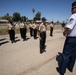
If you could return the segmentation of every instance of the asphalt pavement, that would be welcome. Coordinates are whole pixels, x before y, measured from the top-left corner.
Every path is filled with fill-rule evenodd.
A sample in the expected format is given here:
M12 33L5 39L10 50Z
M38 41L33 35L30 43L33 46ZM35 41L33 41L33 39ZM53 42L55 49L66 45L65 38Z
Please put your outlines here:
M63 32L62 29L56 29L55 31L54 29L53 37L49 36L50 32L48 31L47 30L46 46L46 52L45 52L41 54L40 55L39 48L39 41L38 37L35 41L33 37L30 37L29 33L27 33L27 41L23 41L20 36L20 34L16 34L16 43L14 43L12 44L9 39L9 35L0 35L0 45L1 43L0 50L0 75L58 75L60 74L56 71L56 67L58 67L58 65L61 61L61 57L64 43L65 39L65 38L62 33ZM75 64L74 69L72 73L67 70L66 69L66 74L64 75L76 75L76 66Z

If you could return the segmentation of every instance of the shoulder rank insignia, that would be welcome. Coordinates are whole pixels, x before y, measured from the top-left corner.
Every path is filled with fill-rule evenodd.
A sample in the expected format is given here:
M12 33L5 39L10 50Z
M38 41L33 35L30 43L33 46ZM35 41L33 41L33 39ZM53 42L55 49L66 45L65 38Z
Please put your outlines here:
M74 20L72 17L69 21L69 24L72 24Z

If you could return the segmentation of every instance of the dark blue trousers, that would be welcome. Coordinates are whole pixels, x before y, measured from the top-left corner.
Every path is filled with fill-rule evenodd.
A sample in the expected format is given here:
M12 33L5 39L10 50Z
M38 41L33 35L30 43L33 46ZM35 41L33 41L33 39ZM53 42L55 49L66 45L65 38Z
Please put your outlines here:
M65 42L62 55L62 61L60 67L61 72L64 73L66 72L66 68L69 67L72 71L75 63L76 55L76 37L67 37L65 41Z
M41 32L40 35L41 39L40 40L40 53L43 52L44 48L45 48L46 36L46 32Z

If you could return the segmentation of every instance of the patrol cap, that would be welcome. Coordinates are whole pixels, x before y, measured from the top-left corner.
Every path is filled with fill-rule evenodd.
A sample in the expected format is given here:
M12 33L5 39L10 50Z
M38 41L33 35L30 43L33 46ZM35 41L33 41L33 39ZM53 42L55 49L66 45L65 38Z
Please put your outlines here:
M76 1L72 3L72 8L75 8L76 6Z
M43 16L42 20L46 20L45 16L44 18Z

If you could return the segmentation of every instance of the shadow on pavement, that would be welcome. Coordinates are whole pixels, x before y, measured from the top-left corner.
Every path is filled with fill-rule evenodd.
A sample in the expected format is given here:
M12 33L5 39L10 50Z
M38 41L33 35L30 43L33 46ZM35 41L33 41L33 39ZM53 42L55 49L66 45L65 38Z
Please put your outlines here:
M4 44L9 43L9 41L6 41L6 38L2 38L1 40L0 38L0 46Z
M58 55L56 56L56 60L58 63L58 68L60 66L62 58L62 53L58 52Z
M15 37L16 40L18 37Z
M27 37L26 40L27 40L31 39Z
M58 67L56 67L56 71L61 75L63 74L60 74L60 69L59 69L61 64L62 58L62 53L58 52L58 55L56 56L56 60L58 63Z
M1 42L0 45L0 46L4 44L9 43L9 41L3 41L5 42Z
M14 41L16 42L21 41L19 40L21 39L17 39L17 40Z
M2 38L4 39L0 39L0 41L6 40L6 38Z

